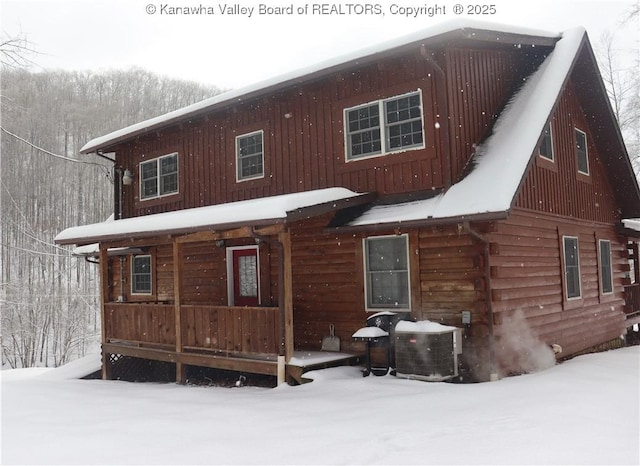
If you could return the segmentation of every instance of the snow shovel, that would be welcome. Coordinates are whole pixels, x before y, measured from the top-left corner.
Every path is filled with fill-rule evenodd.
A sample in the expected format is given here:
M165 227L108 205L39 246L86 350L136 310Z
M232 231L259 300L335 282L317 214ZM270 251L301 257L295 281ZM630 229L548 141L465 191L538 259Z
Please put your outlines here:
M335 336L335 331L334 324L330 324L329 328L330 330L329 336L323 338L321 350L323 351L327 351L340 352L340 339Z

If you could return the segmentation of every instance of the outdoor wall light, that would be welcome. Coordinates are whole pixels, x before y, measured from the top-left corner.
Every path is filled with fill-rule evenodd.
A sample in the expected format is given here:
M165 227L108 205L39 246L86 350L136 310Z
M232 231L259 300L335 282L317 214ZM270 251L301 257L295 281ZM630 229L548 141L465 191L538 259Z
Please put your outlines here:
M226 241L223 239L219 239L215 241L216 246L219 248L224 248L226 244Z
M125 169L122 177L122 184L128 186L132 184L133 180L132 174L130 170L129 169Z

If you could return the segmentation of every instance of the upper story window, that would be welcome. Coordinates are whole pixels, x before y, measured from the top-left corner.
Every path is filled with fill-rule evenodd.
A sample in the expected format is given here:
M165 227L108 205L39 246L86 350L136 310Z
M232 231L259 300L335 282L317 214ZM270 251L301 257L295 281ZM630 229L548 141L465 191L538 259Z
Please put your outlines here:
M553 145L553 139L552 135L551 122L548 122L543 131L542 139L539 148L539 155L543 158L552 161L554 160Z
M588 152L587 143L587 137L586 133L576 128L575 129L576 150L577 158L578 172L589 176Z
M150 255L138 255L132 256L131 271L131 294L145 294L149 295L152 294L152 269L151 265L152 263Z
M601 292L603 294L613 293L613 284L611 250L611 242L607 240L599 240L599 262L600 270Z
M237 181L250 180L248 179L262 178L264 175L264 160L263 137L263 130L236 137L236 153Z
M140 163L140 197L142 200L151 199L167 195L178 193L178 153L173 153Z
M580 276L579 253L579 245L577 237L565 236L563 238L564 269L566 288L566 298L569 299L577 298L581 297L581 283Z
M388 236L367 238L364 243L365 253L365 260L366 304L368 309L392 308L409 310L410 306L410 289L408 259L408 236Z
M424 148L424 137L421 90L419 90L411 93L382 100L351 108L345 110L346 159L348 161L410 149Z

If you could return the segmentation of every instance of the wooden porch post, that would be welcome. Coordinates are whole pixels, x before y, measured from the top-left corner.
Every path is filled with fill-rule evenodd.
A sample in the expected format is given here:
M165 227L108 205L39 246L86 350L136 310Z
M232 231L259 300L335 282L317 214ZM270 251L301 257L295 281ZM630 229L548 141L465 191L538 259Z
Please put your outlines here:
M186 368L182 363L180 359L180 354L182 351L181 313L181 293L182 285L183 253L182 255L183 248L182 243L177 242L174 238L173 245L173 255L174 297L175 336L176 340L176 351L177 355L176 368L176 382L182 384L186 382Z
M285 350L285 362L288 363L293 356L294 345L293 324L293 300L292 277L291 239L289 231L279 233L279 240L282 245L283 261L284 268L283 273L283 283L280 285L284 287L283 293L284 301L284 328Z
M100 286L101 326L101 360L102 358L101 375L103 380L110 380L112 372L111 369L110 354L105 352L104 346L107 342L106 323L106 312L105 303L109 295L109 263L108 259L107 248L102 245L99 250Z
M640 283L640 256L639 243L635 239L632 243L632 250L634 265L634 283Z

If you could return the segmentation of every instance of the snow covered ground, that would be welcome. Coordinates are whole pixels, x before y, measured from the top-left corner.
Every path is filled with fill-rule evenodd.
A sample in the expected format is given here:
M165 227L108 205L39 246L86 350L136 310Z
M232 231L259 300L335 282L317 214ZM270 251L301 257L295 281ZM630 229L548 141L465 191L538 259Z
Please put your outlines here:
M503 379L497 382L464 385L403 380L391 376L362 378L356 367L335 368L309 373L314 382L297 387L283 386L273 389L250 387L228 388L70 379L83 364L48 371L40 369L2 371L2 464L462 464L640 464L640 347L634 347L575 358L542 372Z

